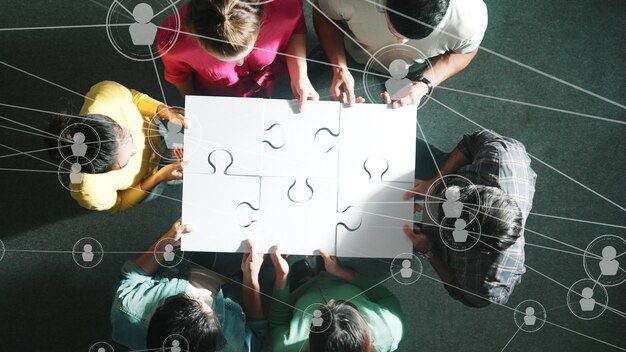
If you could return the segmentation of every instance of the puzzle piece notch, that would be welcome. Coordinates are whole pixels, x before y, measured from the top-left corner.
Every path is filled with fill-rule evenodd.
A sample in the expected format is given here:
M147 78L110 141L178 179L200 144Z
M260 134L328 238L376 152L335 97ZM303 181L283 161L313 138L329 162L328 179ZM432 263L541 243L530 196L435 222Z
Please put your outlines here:
M330 129L326 128L322 128L317 131L314 137L315 143L319 151L323 153L328 153L333 149L337 147L339 134L333 133Z
M264 130L266 132L266 136L263 142L270 146L273 149L279 149L283 147L286 143L287 139L287 132L284 127L284 126L278 123L276 123L271 125L271 126Z
M210 173L186 174L183 189L183 221L194 225L196 229L182 239L181 246L183 250L194 251L229 252L244 252L248 249L242 239L256 237L255 226L241 226L238 213L241 204L247 204L252 210L260 204L260 177L254 176L228 175L228 171L233 163L232 155L227 150L215 150L209 156L209 167Z

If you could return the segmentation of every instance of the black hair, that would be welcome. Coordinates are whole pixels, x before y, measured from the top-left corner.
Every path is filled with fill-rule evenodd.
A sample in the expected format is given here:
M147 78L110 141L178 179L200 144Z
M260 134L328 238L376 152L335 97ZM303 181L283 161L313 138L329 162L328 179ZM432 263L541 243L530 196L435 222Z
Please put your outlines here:
M466 229L470 232L480 232L479 243L477 244L487 251L496 250L505 250L515 243L521 235L523 228L523 218L521 210L513 198L499 188L480 185L459 187L460 193L459 201L463 203L464 210L459 218L465 220L467 225ZM444 228L454 229L457 218L444 218L442 208L443 202L439 207L439 221ZM445 191L442 184L434 192L443 195ZM480 224L480 228L475 224L477 220ZM450 187L450 181L447 182Z
M221 336L221 327L218 319L215 314L206 312L197 300L184 294L181 294L167 299L163 305L158 308L152 317L149 324L147 336L147 349L161 349L165 340L168 336L176 334L183 336L188 344L190 352L212 352L217 350L218 340Z
M435 27L437 27L445 15L449 6L449 0L387 0L386 6L387 8L386 12L390 22L396 32L409 39L421 39L426 37L432 33Z
M86 152L81 163L86 163L90 172L97 173L104 173L110 171L117 156L119 144L118 139L123 129L113 120L108 116L97 114L91 114L80 116L74 116L63 113L56 116L49 125L46 131L51 134L58 137L58 139L48 137L44 138L45 142L51 148L48 153L51 159L60 163L72 155L71 149L75 135L80 132L85 136Z
M373 342L368 325L364 318L359 312L355 305L347 301L340 300L336 301L332 300L325 305L319 305L316 309L322 312L321 317L324 321L319 327L312 324L309 336L309 347L311 351L320 352L374 352L374 347Z

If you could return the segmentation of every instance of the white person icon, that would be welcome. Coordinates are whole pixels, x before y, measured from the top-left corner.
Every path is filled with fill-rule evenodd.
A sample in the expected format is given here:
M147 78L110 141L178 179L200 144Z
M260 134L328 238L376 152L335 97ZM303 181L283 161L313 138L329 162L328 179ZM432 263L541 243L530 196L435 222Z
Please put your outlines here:
M582 311L593 311L594 308L596 303L595 299L592 298L593 294L593 290L589 287L587 287L583 289L581 293L582 297L579 302Z
M82 257L83 261L88 263L92 262L94 258L94 254L92 251L93 249L91 245L90 244L86 244L83 246L83 250Z
M140 3L134 7L132 15L136 22L130 25L129 32L134 45L153 45L157 31L157 26L151 22L153 15L153 8L148 4L144 3Z
M72 140L73 138L73 142L70 148L71 148L72 155L76 157L84 157L86 154L87 148L88 148L86 143L84 143L85 141L85 136L82 132L78 132L73 135Z
M535 325L536 321L535 310L533 307L527 307L525 310L524 323L529 326L531 326Z
M411 268L411 261L407 259L406 259L402 261L402 267L403 267L400 271L401 277L404 278L411 278L413 271Z
M446 201L444 202L442 206L444 213L445 217L450 218L456 218L460 217L462 211L463 205L459 200L460 196L460 189L457 187L448 187L445 192Z
M167 148L171 149L178 148L183 148L184 137L182 124L177 121L173 120L168 122L167 127L167 135L165 136L165 140Z
M602 275L607 276L612 276L616 275L619 267L619 262L615 259L616 255L616 249L612 246L605 246L602 251L602 259L599 264L601 271Z
M396 59L391 62L389 66L389 72L391 76L385 83L385 87L390 96L392 100L397 100L402 98L408 95L412 84L411 80L406 77L409 71L409 66L404 60L400 59Z
M467 241L468 233L467 229L465 231L466 224L465 220L461 219L457 219L455 222L455 229L452 233L454 241L458 243L463 243Z
M172 262L174 260L175 254L173 251L174 248L172 244L166 244L164 248L165 249L165 253L163 255L164 260L168 262Z
M73 163L70 167L70 174L69 176L71 185L72 184L79 184L82 182L83 176L81 173L82 167L79 163Z
M323 318L321 317L322 313L321 310L317 309L313 311L312 325L315 327L319 327L323 325Z

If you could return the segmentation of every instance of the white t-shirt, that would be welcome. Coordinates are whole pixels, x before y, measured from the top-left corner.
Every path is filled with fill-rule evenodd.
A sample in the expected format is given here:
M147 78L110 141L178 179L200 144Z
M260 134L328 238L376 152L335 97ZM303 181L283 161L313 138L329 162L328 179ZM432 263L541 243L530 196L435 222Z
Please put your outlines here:
M488 22L487 8L483 0L450 0L448 9L443 19L430 35L425 38L417 40L409 40L406 44L422 52L422 56L414 50L397 50L397 54L376 56L380 62L388 67L394 59L402 58L410 64L417 62L423 62L425 58L431 58L442 54L448 51L459 53L468 53L478 48L483 38ZM396 37L389 30L384 12L376 5L364 0L319 0L320 9L331 19L344 22L352 33L354 39L368 51L366 53L347 36L344 39L347 52L359 63L366 64L373 54L380 49L392 44L398 44ZM387 0L375 0L371 1L384 5Z

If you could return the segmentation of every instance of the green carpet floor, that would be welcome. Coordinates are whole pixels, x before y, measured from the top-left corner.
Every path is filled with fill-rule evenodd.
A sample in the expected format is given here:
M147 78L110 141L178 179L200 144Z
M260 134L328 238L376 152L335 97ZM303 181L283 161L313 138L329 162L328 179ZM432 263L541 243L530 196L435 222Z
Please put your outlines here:
M569 285L586 277L581 252L597 236L608 234L626 238L626 196L625 177L626 101L626 3L622 0L593 1L573 0L487 0L489 24L480 52L466 70L444 83L444 87L485 95L481 96L437 88L433 96L448 108L431 101L417 114L428 142L449 151L463 135L483 126L522 141L537 159L531 163L538 176L533 212L572 220L533 215L528 220L526 264L539 272L529 270L505 307L493 305L481 310L467 308L449 297L429 265L424 265L424 276L411 286L402 286L390 280L385 283L400 298L407 319L406 332L399 351L613 351L625 349L626 316L608 310L595 320L581 320L568 311L566 299ZM8 251L0 262L0 351L88 351L93 342L108 341L120 352L127 349L112 342L109 318L112 285L123 262L134 255L108 252L96 269L80 269L67 252L80 237L98 238L106 251L144 251L180 214L181 186L169 187L164 198L120 214L89 212L77 206L57 179L56 166L47 164L45 152L9 157L4 155L47 148L39 137L14 130L30 130L21 124L42 130L53 115L0 104L0 237ZM62 99L71 99L80 107L81 98L70 91L85 93L93 83L111 79L161 99L161 92L153 63L132 61L119 54L110 44L104 27L8 31L4 28L104 24L111 0L3 1L0 16L0 103L54 112ZM546 309L549 323L533 334L517 330L512 309L528 298L539 301ZM309 63L310 76L323 99L329 98L330 71L327 65ZM382 280L388 272L387 264L374 260L350 260L349 264ZM611 308L626 312L626 283L607 289ZM183 99L172 85L162 82L169 105L182 105ZM239 256L219 254L216 264L225 270L238 266ZM309 18L311 56L324 60ZM566 81L623 106L612 103L567 85ZM548 106L550 110L519 104L512 101ZM276 97L290 98L286 85ZM361 75L355 74L358 90L363 91ZM6 169L47 170L51 172L10 171ZM265 268L264 279L271 279L271 268ZM585 220L619 226L585 223L573 220ZM162 78L163 65L157 60L157 68ZM487 96L501 97L511 101L494 100Z

